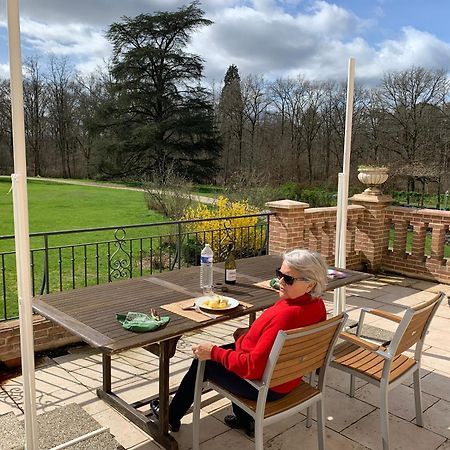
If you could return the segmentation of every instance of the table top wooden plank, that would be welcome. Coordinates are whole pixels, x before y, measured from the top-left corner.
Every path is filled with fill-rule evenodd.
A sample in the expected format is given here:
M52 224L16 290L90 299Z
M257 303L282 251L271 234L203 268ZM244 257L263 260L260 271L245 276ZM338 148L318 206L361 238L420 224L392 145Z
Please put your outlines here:
M197 322L160 308L164 304L186 300L200 295L199 278L199 267L193 267L136 278L119 281L40 296L34 299L33 307L36 312L54 321L80 337L92 346L100 348L107 353L111 353L168 339L218 323L265 309L275 303L279 297L277 292L254 286L254 282L267 280L273 277L275 269L281 264L282 257L266 255L237 261L238 281L236 285L227 286L228 291L224 293L240 301L252 304L252 308L229 311L213 319L202 322ZM155 308L160 315L169 316L170 320L167 326L152 332L142 333L133 333L123 329L116 319L116 313L126 313L130 311L149 313L151 308ZM329 281L328 285L329 289L369 278L369 274L347 270L345 279ZM215 280L219 281L224 263L215 265Z
M33 303L33 309L40 314L51 319L53 321L76 335L83 336L83 339L93 347L106 348L112 344L112 340L99 331L92 328L60 310L45 302L43 300L35 299Z

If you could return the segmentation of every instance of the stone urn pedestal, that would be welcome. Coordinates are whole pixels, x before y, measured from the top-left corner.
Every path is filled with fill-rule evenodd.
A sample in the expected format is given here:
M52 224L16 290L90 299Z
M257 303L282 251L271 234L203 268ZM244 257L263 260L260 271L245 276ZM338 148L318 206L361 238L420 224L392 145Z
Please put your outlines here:
M364 166L359 166L358 169L358 178L360 182L368 186L362 194L369 195L374 195L378 196L382 194L380 187L388 178L388 167Z

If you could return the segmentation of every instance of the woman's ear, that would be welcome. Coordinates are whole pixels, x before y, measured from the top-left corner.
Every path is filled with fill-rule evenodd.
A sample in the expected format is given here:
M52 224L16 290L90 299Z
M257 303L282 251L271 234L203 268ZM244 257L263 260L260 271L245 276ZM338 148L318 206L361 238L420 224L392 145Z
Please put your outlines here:
M310 281L308 285L307 292L307 293L311 293L311 292L315 287L317 283L314 281Z

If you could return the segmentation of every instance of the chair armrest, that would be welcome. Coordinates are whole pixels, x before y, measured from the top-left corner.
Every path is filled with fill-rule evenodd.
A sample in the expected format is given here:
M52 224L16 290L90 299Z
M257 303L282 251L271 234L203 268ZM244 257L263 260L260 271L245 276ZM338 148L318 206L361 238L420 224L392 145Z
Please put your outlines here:
M249 383L252 386L258 391L262 389L264 387L264 383L261 382L261 381L245 379L245 381Z
M374 309L364 308L365 312L374 315L399 323L401 322L402 318L398 316L395 314L387 312L382 310Z
M350 342L363 348L370 351L375 352L380 349L380 346L376 344L372 343L352 334L345 332L340 332L342 333L338 336L346 341Z

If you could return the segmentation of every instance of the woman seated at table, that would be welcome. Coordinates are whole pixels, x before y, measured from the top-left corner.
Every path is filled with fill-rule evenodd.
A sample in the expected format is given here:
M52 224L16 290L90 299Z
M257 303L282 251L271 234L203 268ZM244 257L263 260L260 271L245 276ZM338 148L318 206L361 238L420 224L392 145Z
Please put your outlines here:
M320 254L304 249L295 249L284 254L282 266L275 271L280 284L279 294L281 298L271 307L265 310L255 322L247 329L238 328L234 334L235 343L219 346L209 343L201 343L192 347L194 359L170 404L169 411L169 422L171 431L179 431L181 420L193 403L197 366L197 360L206 360L205 376L235 394L253 400L257 399L257 390L243 379L257 380L262 377L269 354L278 332L314 324L326 319L326 310L321 295L326 285L327 266ZM241 428L251 437L254 433L254 420L244 411L233 403L233 415L225 416L225 423L232 428ZM274 387L269 390L267 401L273 401L280 399L300 384L301 378ZM151 408L157 417L159 414L159 401L155 400L151 402Z

